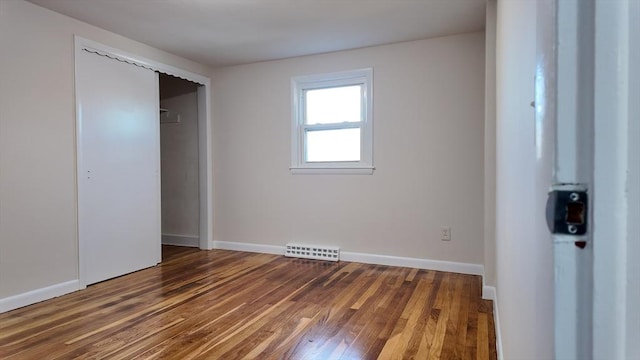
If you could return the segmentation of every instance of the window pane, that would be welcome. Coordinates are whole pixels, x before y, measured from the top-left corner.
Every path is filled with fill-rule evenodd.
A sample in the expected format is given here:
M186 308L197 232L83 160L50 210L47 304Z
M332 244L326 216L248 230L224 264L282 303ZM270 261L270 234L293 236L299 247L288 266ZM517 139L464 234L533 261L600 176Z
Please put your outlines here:
M357 122L361 121L361 85L356 85L352 86L347 86L321 89L307 90L305 93L306 99L306 123L311 125L314 124L326 124L346 122Z
M306 162L323 162L346 161L360 161L360 128L351 128L349 129L311 131L306 131Z

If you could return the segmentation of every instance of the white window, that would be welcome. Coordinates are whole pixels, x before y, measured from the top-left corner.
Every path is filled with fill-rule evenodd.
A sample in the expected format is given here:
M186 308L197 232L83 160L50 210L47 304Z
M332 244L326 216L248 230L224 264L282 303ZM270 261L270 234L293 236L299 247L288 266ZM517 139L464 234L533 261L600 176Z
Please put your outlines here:
M295 174L300 173L373 174L372 140L373 136L372 109L372 69L363 69L344 72L296 77L292 79L292 96L293 100L291 172Z

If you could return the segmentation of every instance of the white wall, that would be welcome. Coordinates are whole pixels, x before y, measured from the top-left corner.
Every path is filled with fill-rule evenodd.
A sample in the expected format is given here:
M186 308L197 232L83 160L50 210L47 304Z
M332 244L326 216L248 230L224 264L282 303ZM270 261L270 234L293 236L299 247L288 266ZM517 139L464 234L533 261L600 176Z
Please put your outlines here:
M180 123L161 123L160 127L161 139L162 206L162 235L178 236L193 240L196 247L198 245L199 229L199 207L198 132L197 93L194 91L186 94L160 100L160 107L169 110L171 119L175 115L180 115Z
M536 177L541 173L537 167L534 140L534 109L529 105L534 98L534 83L536 52L536 0L507 0L498 2L497 21L497 45L496 66L497 72L496 141L496 282L503 355L504 359L550 359L554 358L553 345L553 257L551 244L544 223L544 204L547 188L541 190ZM547 237L540 237L538 232L542 230L547 233Z
M5 298L78 278L76 203L75 125L73 35L77 34L119 49L207 76L209 70L203 66L61 15L21 0L0 1L0 97L0 301Z
M484 260L483 234L484 188L484 33L468 34L276 61L214 69L213 78L215 211L214 216L214 240L280 246L290 241L318 244L338 245L345 251L482 264ZM374 175L291 175L289 171L291 106L290 81L292 76L365 68L374 67L374 161L376 168ZM451 225L453 241L444 243L440 240L440 225Z

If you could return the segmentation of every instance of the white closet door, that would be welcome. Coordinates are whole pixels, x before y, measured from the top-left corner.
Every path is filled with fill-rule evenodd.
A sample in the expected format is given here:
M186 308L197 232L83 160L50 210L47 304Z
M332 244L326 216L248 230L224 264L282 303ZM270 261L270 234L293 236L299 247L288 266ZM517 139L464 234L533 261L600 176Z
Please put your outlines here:
M159 113L158 77L155 72L130 64L82 50L76 57L76 93L78 104L78 162L80 262L80 279L86 285L91 284L155 265L160 261L161 254Z

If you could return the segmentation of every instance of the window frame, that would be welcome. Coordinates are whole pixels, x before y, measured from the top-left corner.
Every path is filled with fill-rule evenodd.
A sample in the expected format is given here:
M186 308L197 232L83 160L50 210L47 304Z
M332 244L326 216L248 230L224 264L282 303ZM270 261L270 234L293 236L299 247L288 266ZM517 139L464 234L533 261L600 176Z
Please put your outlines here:
M292 99L291 146L291 165L290 170L292 174L372 174L374 169L373 160L373 68L368 68L354 70L294 77L291 79ZM309 125L305 123L306 109L305 92L309 90L350 86L354 85L362 86L361 97L362 109L360 122L350 122ZM305 134L310 130L315 131L347 129L360 128L360 161L352 161L309 162L305 160L306 146Z

